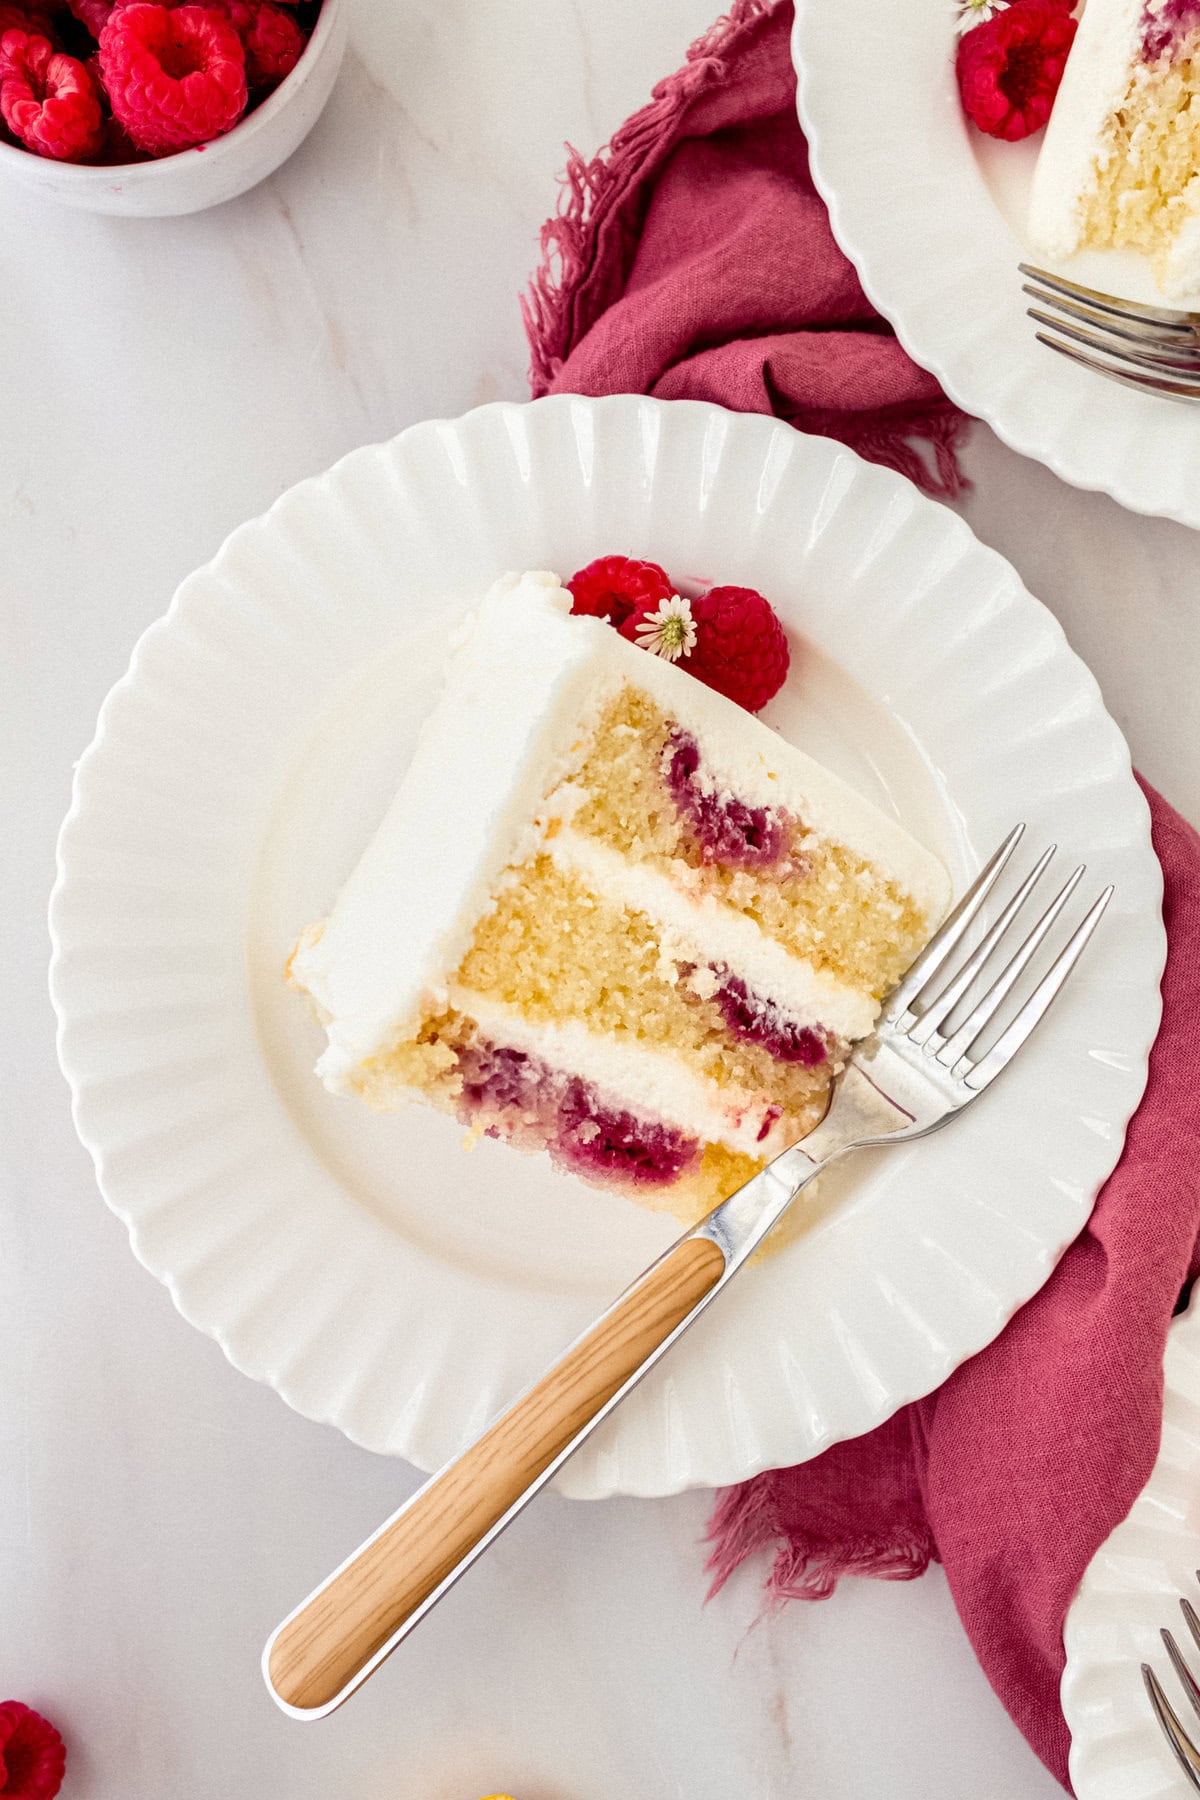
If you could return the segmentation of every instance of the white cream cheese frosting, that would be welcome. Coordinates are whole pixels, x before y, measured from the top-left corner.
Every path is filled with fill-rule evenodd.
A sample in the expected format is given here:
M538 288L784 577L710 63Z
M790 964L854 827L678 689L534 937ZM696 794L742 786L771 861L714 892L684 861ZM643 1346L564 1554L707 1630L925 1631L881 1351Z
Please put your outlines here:
M329 1037L317 1071L334 1090L349 1087L356 1068L401 1040L432 1003L441 1004L505 867L523 861L544 842L560 844L559 857L589 862L629 900L660 918L667 934L718 945L717 956L807 1017L851 1038L870 1028L876 1009L871 1000L831 980L768 941L749 920L728 915L718 928L705 909L675 896L666 878L607 862L603 846L583 845L569 829L546 841L542 798L564 783L605 703L628 682L642 689L701 744L703 771L751 804L786 808L888 872L936 922L948 904L950 881L941 863L847 785L760 722L680 669L627 642L604 621L570 615L571 597L552 573L532 571L499 579L456 638L441 698L421 731L413 760L387 813L324 923L304 934L292 958L291 979L314 998ZM569 794L564 787L558 817L569 816Z

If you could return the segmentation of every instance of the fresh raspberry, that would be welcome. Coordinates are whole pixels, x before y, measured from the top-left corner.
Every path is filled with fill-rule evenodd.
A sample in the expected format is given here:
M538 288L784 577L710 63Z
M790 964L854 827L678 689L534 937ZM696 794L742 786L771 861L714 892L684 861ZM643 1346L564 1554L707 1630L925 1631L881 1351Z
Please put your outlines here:
M203 0L206 6L223 14L238 33L244 49L247 81L252 88L274 87L292 71L305 47L306 39L295 19L280 6L268 0Z
M671 657L698 679L752 712L760 711L782 686L789 667L789 647L781 623L765 598L752 588L719 586L686 604L694 630L694 642ZM623 636L646 647L655 647L655 617L662 617L659 609L647 605L629 617L621 629ZM670 656L670 646L658 652Z
M86 67L76 59L55 51L47 37L9 29L0 36L0 114L20 142L39 155L56 160L79 161L95 153L103 139L103 123L98 88Z
M93 161L102 166L120 166L152 160L152 154L139 148L119 121L110 116L105 120L105 133L102 145Z
M138 147L162 155L212 140L231 128L241 116L247 104L245 57L237 32L220 13L191 3L174 9L138 1L114 9L100 37L101 67L114 114Z
M53 30L48 16L42 12L14 4L0 4L0 39L8 30L16 30L43 37L54 42Z
M197 3L224 16L239 35L245 54L248 86L260 90L273 88L293 70L307 42L306 34L286 8L290 0L277 4L275 0L160 0L172 11L182 4ZM107 6L109 0L76 0L82 6ZM117 5L127 0L115 0Z
M0 1795L5 1800L49 1800L60 1791L65 1767L65 1749L61 1736L50 1722L21 1702L10 1700L0 1704Z
M596 559L572 576L566 585L573 596L572 613L608 619L619 630L634 611L643 607L654 608L660 601L670 598L675 590L669 578L659 565L618 555L612 555Z
M98 40L113 10L112 0L67 0L70 12Z
M274 87L292 72L305 48L307 39L294 17L278 5L265 4L260 7L257 20L244 39L248 77L258 87Z
M50 33L39 24L35 26L27 15L20 13L14 6L0 6L0 81L4 78L8 69L8 60L5 49L5 41L10 33L20 34L13 44L14 50L24 53L29 36L39 36L50 40Z
M1014 4L966 32L959 41L956 66L963 107L968 116L984 134L1016 142L1041 128L1049 118L1076 31L1076 22L1070 15L1071 0L1014 0Z

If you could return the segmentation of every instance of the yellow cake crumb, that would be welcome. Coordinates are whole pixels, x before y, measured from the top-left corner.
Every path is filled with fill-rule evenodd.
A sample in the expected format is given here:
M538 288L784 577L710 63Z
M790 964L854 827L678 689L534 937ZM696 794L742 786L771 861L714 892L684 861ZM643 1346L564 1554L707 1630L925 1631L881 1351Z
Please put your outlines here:
M1136 67L1120 107L1110 119L1094 165L1095 186L1084 201L1082 242L1097 247L1131 248L1149 255L1160 278L1171 245L1182 224L1200 211L1200 33L1191 33L1180 48L1184 52Z
M779 1061L764 1047L732 1037L714 995L717 984L682 980L675 964L662 954L659 933L647 915L607 900L542 854L513 874L499 895L495 907L478 922L470 948L454 979L455 987L484 995L539 1023L558 1024L580 1018L596 1033L675 1056L731 1097L743 1094L748 1107L766 1098L780 1106L798 1136L821 1116L832 1072L828 1061L814 1067Z
M633 861L648 863L697 894L711 894L753 920L766 935L848 985L880 998L907 968L928 936L929 923L911 898L846 847L819 839L798 822L786 858L800 872L787 877L774 869L755 870L704 863L699 846L692 841L662 780L661 769L671 723L652 698L628 687L603 712L585 759L574 779L587 795L571 820L573 830L600 839Z

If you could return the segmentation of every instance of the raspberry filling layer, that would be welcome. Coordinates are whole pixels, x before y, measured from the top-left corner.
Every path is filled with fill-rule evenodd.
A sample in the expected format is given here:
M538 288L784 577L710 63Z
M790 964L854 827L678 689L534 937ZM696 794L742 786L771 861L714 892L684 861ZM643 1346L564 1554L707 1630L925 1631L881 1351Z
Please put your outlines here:
M677 726L672 728L663 751L663 779L679 814L699 846L703 861L752 868L765 868L780 862L784 857L794 823L783 810L749 806L730 793L722 794L704 782L698 743L692 734Z
M1200 25L1200 0L1166 0L1166 4L1153 10L1147 6L1143 13L1142 53L1147 60L1154 61L1163 55L1177 50L1180 46L1180 40Z
M731 1035L763 1047L779 1061L814 1067L829 1059L830 1041L821 1028L800 1024L775 1002L759 995L741 979L719 967L713 971L721 983L714 996Z
M593 1086L574 1075L557 1071L526 1053L478 1038L458 1051L462 1088L459 1111L465 1124L486 1118L486 1135L545 1147L561 1166L586 1177L610 1179L630 1185L664 1185L678 1178L699 1150L695 1139L661 1121L640 1117L603 1101Z

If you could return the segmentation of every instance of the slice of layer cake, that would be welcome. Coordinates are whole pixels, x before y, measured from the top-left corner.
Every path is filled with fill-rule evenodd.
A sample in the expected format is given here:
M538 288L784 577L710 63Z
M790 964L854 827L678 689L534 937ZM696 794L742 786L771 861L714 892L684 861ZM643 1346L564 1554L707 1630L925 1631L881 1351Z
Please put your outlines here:
M570 616L571 597L549 573L529 573L497 582L456 648L444 691L387 815L326 920L305 931L289 963L291 981L313 997L329 1038L317 1070L329 1087L385 1109L419 1095L474 1127L686 1217L697 1217L818 1121L849 1044L870 1030L880 1001L944 914L949 882L942 865L859 795L746 712L674 665L624 640L603 620Z
M1148 255L1162 291L1176 300L1200 295L1200 0L1087 0L1039 155L1031 197L1030 234L1039 252L1062 258L1084 248L1129 248Z

